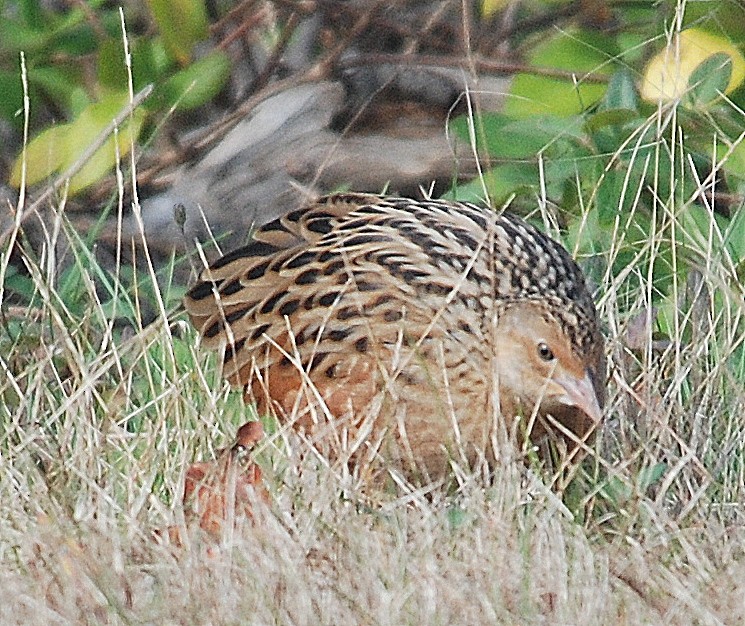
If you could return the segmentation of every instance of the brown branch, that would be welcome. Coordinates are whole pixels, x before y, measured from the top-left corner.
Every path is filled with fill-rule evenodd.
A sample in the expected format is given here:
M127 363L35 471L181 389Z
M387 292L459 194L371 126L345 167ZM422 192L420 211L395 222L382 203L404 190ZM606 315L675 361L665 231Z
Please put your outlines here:
M474 67L478 70L483 71L497 72L506 74L525 73L568 80L574 80L578 78L582 82L604 84L610 80L608 76L591 72L574 72L554 68L536 67L521 63L502 62L489 60L476 55L471 58L433 55L382 53L371 53L362 55L342 61L338 67L345 68L361 66L385 64L407 66L454 68Z
M228 30L228 25L232 24L235 21L241 21L243 15L254 7L253 5L257 4L257 0L243 0L234 7L229 10L219 19L209 26L211 34L213 34Z
M259 75L253 81L248 90L249 93L253 93L265 87L273 73L278 66L281 59L300 20L299 14L293 11L290 15L285 25L279 40L276 44Z
M225 51L233 42L240 38L245 34L264 22L268 18L269 14L268 8L264 7L249 18L242 21L235 29L230 32L218 43L217 48Z

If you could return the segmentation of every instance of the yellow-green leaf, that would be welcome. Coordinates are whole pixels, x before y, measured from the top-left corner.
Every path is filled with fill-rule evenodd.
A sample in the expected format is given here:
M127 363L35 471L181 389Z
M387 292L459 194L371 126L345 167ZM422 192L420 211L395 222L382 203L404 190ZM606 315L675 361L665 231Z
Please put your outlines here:
M106 97L99 102L89 105L72 124L65 138L64 155L60 170L62 172L76 163L88 148L128 103L128 93L120 92ZM75 193L100 179L112 168L116 161L114 137L112 135L106 142L71 180L69 189L70 193ZM128 153L133 139L129 121L119 128L119 149L122 156ZM144 119L144 112L136 111L132 117L135 140Z
M23 151L14 162L9 183L17 189L21 184L21 177L24 160L26 165L26 184L33 185L47 178L59 170L61 162L60 146L63 144L69 125L65 124L46 129L28 143L24 155Z
M63 174L80 160L92 144L107 128L128 102L128 94L119 92L108 96L99 102L88 105L78 118L72 122L45 130L30 142L26 150L27 184L31 185L45 179L54 174ZM109 137L106 141L70 180L69 193L74 193L94 183L104 176L116 163L116 142L118 142L120 156L125 156L129 151L132 143L138 136L145 118L145 112L137 109L130 118L120 127L117 140L114 136ZM24 155L20 155L14 165L11 177L11 184L19 186L21 182L21 169Z
M116 137L113 135L108 138L102 147L98 149L77 174L70 179L69 193L73 194L95 183L105 176L113 167L116 163L117 157L116 145L118 144L119 157L122 158L130 152L133 143L137 140L146 116L145 111L137 109L129 121L119 128ZM70 133L67 139L74 139L74 134Z
M692 28L682 32L672 40L670 44L653 57L647 64L640 91L643 99L652 103L678 100L686 94L691 77L699 66L709 58L719 53L727 55L731 60L731 74L724 92L730 93L742 84L745 79L745 59L738 49L725 38L698 29Z

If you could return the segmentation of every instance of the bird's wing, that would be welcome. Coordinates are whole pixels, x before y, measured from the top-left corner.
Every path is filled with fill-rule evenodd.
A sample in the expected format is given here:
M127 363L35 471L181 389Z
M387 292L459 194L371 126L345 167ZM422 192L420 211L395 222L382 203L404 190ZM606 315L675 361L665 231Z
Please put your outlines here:
M297 277L291 270L313 269L309 266L317 255L308 252L338 221L363 204L376 201L376 197L359 194L327 196L312 204L291 212L257 230L250 243L223 256L202 272L198 282L187 292L184 303L193 324L202 333L204 346L215 347L225 340L225 321L238 332L238 319L259 311L274 309L277 303L273 299L281 299L289 284ZM302 277L299 284L310 284L314 275L310 273ZM284 307L285 315L293 307Z
M269 356L261 349L268 345L300 353L305 368L311 356L321 350L325 355L355 352L365 355L370 349L400 341L401 324L412 334L406 341L415 342L425 334L433 334L433 321L443 303L460 297L464 314L477 314L484 295L482 282L471 268L484 243L484 210L456 207L435 201L427 204L363 194L339 194L322 198L317 202L261 227L250 244L224 256L202 273L200 280L186 295L185 306L206 347L225 347L223 374L235 384L246 385L253 362L260 356L266 366L283 357L276 353Z
M281 352L261 350L267 346L279 347L286 353L299 352L305 368L322 339L328 340L324 352L341 350L340 341L366 348L359 318L362 308L384 307L387 301L377 277L364 270L361 257L370 245L387 246L384 235L364 235L364 226L376 220L376 213L354 215L361 207L374 206L381 200L378 196L361 194L337 194L292 212L260 228L251 243L226 255L204 270L198 282L187 293L184 303L194 325L200 332L204 346L225 349L223 373L233 384L246 385L251 374L252 361L261 356L263 368L282 358ZM354 276L345 268L355 264ZM357 293L351 303L349 292ZM315 364L320 363L321 357L315 356Z

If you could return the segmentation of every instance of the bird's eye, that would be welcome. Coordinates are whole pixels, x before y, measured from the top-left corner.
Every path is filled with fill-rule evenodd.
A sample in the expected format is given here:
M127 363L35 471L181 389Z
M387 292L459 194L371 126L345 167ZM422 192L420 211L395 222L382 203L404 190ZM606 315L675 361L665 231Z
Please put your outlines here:
M549 346L546 343L540 342L537 347L538 354L541 359L548 362L554 360L555 356L553 352Z

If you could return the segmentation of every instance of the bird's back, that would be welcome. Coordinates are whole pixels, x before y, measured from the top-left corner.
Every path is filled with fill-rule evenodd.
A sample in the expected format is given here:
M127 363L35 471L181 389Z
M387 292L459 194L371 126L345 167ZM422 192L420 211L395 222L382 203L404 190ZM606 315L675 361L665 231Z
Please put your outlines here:
M551 312L566 329L578 351L595 349L597 330L594 306L576 264L561 246L520 219L470 204L431 200L423 201L358 194L339 194L323 198L259 229L250 244L225 256L205 270L184 301L205 346L224 349L223 372L232 384L243 387L262 412L274 412L283 420L290 420L322 440L333 440L350 454L383 453L386 458L415 460L423 469L439 473L448 456L465 447L469 458L485 447L499 409L495 401L494 368L499 313L514 302L533 302Z

